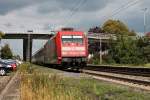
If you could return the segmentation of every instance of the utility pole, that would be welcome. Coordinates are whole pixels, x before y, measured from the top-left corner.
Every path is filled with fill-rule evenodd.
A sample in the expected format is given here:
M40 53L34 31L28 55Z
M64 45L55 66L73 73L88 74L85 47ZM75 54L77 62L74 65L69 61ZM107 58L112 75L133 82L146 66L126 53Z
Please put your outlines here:
M100 44L99 43L100 47L100 64L102 64L102 53L101 55L102 51L102 43L100 34L99 33L99 38L100 42L99 40Z
M145 8L141 10L145 11L144 12L144 35L146 32L146 14L147 8Z

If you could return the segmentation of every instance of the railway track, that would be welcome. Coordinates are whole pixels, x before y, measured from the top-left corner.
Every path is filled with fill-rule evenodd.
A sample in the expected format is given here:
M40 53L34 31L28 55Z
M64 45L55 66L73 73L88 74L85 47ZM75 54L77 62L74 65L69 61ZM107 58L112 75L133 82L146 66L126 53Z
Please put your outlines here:
M85 70L97 71L106 72L116 73L128 75L142 76L146 77L150 77L150 68L141 68L143 67L139 68L137 67L135 68L131 67L133 68L129 67L121 67L111 66L107 65L109 66L105 65L107 66L101 65L87 65L87 67L85 67Z
M123 67L101 66L89 65L86 67L84 67L83 72L84 73L89 75L96 79L101 80L112 82L120 84L125 85L132 87L141 89L142 90L150 91L150 69L146 68L137 68Z
M128 68L122 67L118 67L120 68L116 67L100 66L93 66L95 65L89 66L89 65L82 71L85 73L90 75L94 78L100 80L108 81L111 82L120 84L125 85L132 87L137 88L144 90L150 91L150 72L149 74L150 69L140 68L135 68L137 69L126 67Z

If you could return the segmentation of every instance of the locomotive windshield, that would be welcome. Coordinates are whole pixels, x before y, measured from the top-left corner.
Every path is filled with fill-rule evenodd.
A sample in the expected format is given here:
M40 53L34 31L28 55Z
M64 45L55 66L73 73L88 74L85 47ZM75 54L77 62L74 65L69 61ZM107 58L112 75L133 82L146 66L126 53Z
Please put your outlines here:
M83 37L78 35L79 36L75 35L66 35L68 36L64 35L66 36L62 36L62 42L65 43L78 43L82 44L83 42Z

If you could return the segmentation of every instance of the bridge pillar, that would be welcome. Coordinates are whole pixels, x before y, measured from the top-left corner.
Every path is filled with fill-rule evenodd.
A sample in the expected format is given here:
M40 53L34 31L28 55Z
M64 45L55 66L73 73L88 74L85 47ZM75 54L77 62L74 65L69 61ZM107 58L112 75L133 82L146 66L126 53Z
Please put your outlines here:
M28 39L27 38L23 39L23 60L26 61L31 62L32 56L32 39Z
M27 50L26 52L27 48L27 42L28 40L27 39L23 39L23 60L26 61L26 56Z

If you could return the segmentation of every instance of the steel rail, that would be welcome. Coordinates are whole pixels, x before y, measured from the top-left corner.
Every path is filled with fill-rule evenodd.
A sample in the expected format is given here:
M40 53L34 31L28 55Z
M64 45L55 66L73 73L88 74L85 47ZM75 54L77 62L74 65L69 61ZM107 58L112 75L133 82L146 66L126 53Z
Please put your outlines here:
M110 81L114 80L119 81L121 81L117 83L121 84L126 85L133 87L139 88L143 90L147 90L150 91L150 81L141 79L140 78L134 79L130 77L125 77L112 75L100 73L99 71L84 70L83 69L83 73L94 76L95 77L100 77L108 79L110 79ZM102 79L96 78L94 78L100 80ZM128 84L126 83L130 83L130 85Z
M150 68L145 68L139 67L141 68L135 67L136 68L127 66L120 67L122 66L119 67L117 66L113 66L109 65L111 66L107 65L87 65L87 66L83 68L86 70L97 71L104 72L119 73L119 74L132 75L139 76L150 77Z

